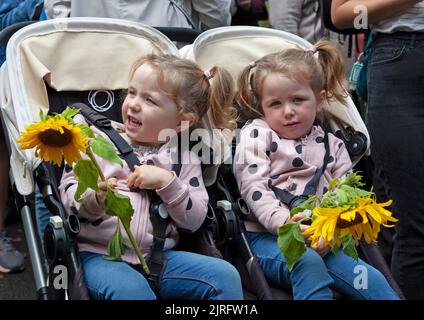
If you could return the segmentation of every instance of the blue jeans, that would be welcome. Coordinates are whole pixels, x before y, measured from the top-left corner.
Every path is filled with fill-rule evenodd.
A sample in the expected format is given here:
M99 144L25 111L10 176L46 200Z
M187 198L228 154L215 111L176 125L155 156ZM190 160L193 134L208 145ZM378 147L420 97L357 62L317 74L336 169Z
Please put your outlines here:
M424 84L424 33L397 32L393 34L380 34L376 36L369 62L368 71L368 114L367 119L371 140L371 155L375 166L385 177L384 183L388 198L393 199L392 210L399 220L396 224L393 246L391 266L393 274L404 293L407 299L424 299L424 155L424 96L423 92Z
M268 233L261 233L249 232L248 235L251 245L257 256L260 264L267 278L284 289L292 289L294 300L310 300L333 299L333 294L330 288L333 288L345 296L352 299L399 300L397 294L393 291L384 277L379 271L361 260L356 261L340 252L336 257L331 251L323 258L313 250L309 248L295 265L290 273L289 272L284 258L277 244L277 237Z
M43 250L44 250L44 232L46 227L49 222L49 219L52 215L45 205L43 200L43 196L37 185L35 185L35 214L37 229L38 234L40 238Z
M168 250L164 253L168 259L157 297L151 289L145 277L131 265L125 262L118 262L105 260L102 255L88 252L81 252L81 259L85 282L90 294L96 299L129 300L183 299L204 300L243 300L243 294L240 277L236 269L230 264L223 260L189 252Z

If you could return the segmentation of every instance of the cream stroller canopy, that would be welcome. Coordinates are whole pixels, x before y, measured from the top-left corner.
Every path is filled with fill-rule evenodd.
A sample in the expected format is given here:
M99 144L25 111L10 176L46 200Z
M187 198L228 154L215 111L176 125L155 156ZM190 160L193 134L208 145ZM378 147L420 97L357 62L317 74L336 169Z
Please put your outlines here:
M295 35L282 31L266 28L243 26L234 26L232 27L224 27L209 30L203 33L196 39L192 45L184 47L180 50L184 56L195 61L205 70L209 69L215 65L226 68L232 75L235 81L242 69L251 62L258 59L267 54L294 47L299 47L305 49L311 48L312 44L305 40ZM324 107L331 116L330 125L333 131L340 130L344 131L345 127L350 127L356 131L363 134L366 138L366 149L365 153L369 151L370 143L369 135L365 125L351 98L349 96L347 100L347 105L343 105L337 101L330 101L330 103L326 103ZM352 159L355 165L363 155L357 156Z
M169 39L154 28L137 23L121 20L97 18L69 18L44 21L30 25L16 32L9 41L6 52L6 62L0 70L1 93L0 98L2 116L4 120L11 147L11 170L18 190L23 196L33 192L34 188L33 170L37 167L41 160L35 157L34 150L20 150L16 140L27 125L39 120L40 107L46 114L49 108L46 83L56 91L112 90L127 88L129 71L133 62L142 55L150 53L167 53L179 56L179 51Z

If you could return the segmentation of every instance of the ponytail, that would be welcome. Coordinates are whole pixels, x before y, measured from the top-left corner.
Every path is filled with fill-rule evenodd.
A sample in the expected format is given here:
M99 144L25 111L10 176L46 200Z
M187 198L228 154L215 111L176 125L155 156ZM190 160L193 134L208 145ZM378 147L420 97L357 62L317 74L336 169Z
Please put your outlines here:
M251 75L251 69L257 65L253 62L244 68L240 74L238 78L238 92L236 98L239 104L241 113L245 118L250 119L261 117L263 116L261 111L258 108L258 99L255 95L252 89L253 83L252 79L253 75Z
M216 66L209 70L210 77L213 78L210 82L209 105L211 118L215 126L220 129L227 129L232 130L236 128L236 109L233 107L234 95L235 97L233 80L229 72L222 68Z
M330 41L324 40L319 40L315 45L316 50L319 52L318 61L321 66L323 74L324 86L324 90L326 90L327 96L328 99L333 97L340 102L344 104L346 103L347 91L347 85L345 77L345 69L343 60L340 52Z

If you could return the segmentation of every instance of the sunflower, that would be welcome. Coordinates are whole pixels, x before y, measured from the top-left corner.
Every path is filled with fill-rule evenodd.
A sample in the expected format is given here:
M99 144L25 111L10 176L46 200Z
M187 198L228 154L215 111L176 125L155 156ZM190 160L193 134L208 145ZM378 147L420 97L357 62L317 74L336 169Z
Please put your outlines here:
M36 156L43 159L45 161L60 165L63 157L68 164L71 165L82 158L80 152L85 152L88 145L87 139L79 126L62 116L56 115L55 117L45 116L39 122L29 125L25 128L26 132L21 133L21 137L17 140L22 149L27 149L36 148Z
M334 240L338 247L345 236L351 233L357 246L363 235L367 243L376 242L381 225L388 227L393 227L393 225L388 225L388 222L395 222L398 220L392 217L392 213L384 208L391 205L392 201L385 202L380 204L370 197L363 198L356 197L355 206L348 206L329 208L318 207L313 210L313 214L315 218L312 224L303 234L309 236L311 241L312 245L317 245L321 235L331 248Z

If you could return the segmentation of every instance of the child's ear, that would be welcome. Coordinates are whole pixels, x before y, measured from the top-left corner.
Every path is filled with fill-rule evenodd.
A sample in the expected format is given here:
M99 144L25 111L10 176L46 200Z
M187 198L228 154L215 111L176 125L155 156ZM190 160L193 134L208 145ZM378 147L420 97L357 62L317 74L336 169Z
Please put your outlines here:
M181 129L186 129L194 124L196 120L196 117L194 113L185 113L181 114L179 122L177 123L176 130L177 132L181 132L183 130Z
M323 104L327 96L325 90L321 90L318 95L317 98L317 112L321 112L323 109Z

